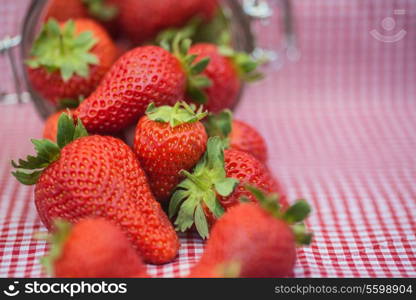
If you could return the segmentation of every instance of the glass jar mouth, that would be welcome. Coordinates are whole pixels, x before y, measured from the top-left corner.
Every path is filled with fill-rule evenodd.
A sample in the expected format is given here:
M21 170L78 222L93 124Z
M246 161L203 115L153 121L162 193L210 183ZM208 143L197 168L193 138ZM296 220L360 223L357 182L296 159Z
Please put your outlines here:
M40 24L39 20L41 20L45 12L45 9L48 3L48 0L33 0L27 12L22 29L21 38L20 57L22 62L23 78L24 82L37 110L41 117L45 119L57 109L54 106L44 99L40 93L33 87L28 75L27 68L24 63L27 58L29 57L30 49L39 30ZM255 48L255 41L251 30L250 19L245 13L243 8L237 0L228 0L223 1L222 8L230 19L230 23L233 45L237 50L252 53ZM241 97L244 85L241 85L237 101L235 101L235 106Z
M242 51L249 53L255 58L268 58L272 61L278 59L279 64L274 64L273 68L277 69L276 65L281 66L284 61L295 61L299 59L300 53L297 47L294 26L294 18L292 14L291 4L291 0L281 0L277 1L279 11L281 18L283 37L282 45L276 50L269 50L261 48L257 44L253 30L253 21L258 20L264 20L270 17L275 11L269 5L270 0L223 0L221 3L223 9L229 16L231 20L230 24L233 44L236 49ZM0 41L1 50L0 54L7 53L12 67L16 94L8 94L4 91L0 91L0 100L9 99L7 102L27 102L30 98L34 103L36 109L42 118L46 118L51 114L56 111L55 107L43 98L41 94L34 88L29 79L28 72L25 61L29 56L30 50L37 33L39 32L41 23L40 20L46 13L46 7L49 0L32 0L27 11L22 28L21 35L13 38L12 41L17 41L14 46L20 44L20 61L16 61L10 50L13 46L3 48L1 43L7 39ZM244 84L241 84L239 95L232 108L236 106L240 100L243 93ZM9 101L12 97L14 101Z

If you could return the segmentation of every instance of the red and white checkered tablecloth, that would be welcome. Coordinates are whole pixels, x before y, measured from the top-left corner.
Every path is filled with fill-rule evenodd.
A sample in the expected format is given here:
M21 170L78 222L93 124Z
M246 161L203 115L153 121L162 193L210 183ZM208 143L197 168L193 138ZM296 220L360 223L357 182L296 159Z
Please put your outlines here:
M267 139L270 153L269 166L277 177L286 185L290 198L305 197L312 203L314 210L308 224L315 234L314 242L310 247L299 249L295 277L416 277L416 31L416 0L293 0L302 55L300 61L285 66L278 72L269 66L267 79L248 88L236 112L236 116L256 126ZM30 104L0 106L0 277L32 277L42 275L38 260L45 252L45 243L34 239L33 234L44 229L38 218L33 201L33 188L20 185L10 175L10 159L22 157L33 151L28 138L41 136L42 122ZM203 250L203 243L197 237L187 236L181 239L182 244L179 257L175 262L162 266L148 266L153 275L168 277L187 274L191 265L195 263ZM0 5L0 37L10 32L17 33L15 27L22 16L26 0L1 0ZM278 44L277 18L273 18L268 27L259 28L259 42L274 48ZM0 90L12 91L6 63L0 60ZM384 36L406 33L399 41L388 43L376 39L369 33L374 29Z

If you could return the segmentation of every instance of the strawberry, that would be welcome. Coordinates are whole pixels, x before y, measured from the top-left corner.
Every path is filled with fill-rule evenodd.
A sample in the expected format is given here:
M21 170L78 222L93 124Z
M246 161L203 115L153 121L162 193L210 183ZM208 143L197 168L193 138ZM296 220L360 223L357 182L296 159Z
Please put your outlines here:
M241 151L229 149L224 151L224 145L219 137L213 137L208 140L206 153L196 166L192 174L186 171L181 171L181 174L188 177L180 183L171 198L169 205L169 214L171 218L177 214L175 224L179 231L185 231L195 224L197 230L201 237L206 238L209 234L209 226L213 224L219 218L223 215L224 211L238 204L241 197L243 196L256 203L256 198L244 188L245 184L255 185L268 193L272 192L281 194L280 203L286 207L286 199L280 186L262 163L249 154Z
M202 60L197 63L192 63L195 57L187 55L190 44L190 40L176 41L174 45L175 55L158 46L147 46L135 48L122 56L113 66L95 92L81 103L76 112L77 116L81 119L89 132L102 133L112 133L117 132L136 122L145 112L148 105L153 102L156 106L171 105L182 99L187 87L194 90L208 85L209 81L204 77L199 75L208 64L209 60Z
M193 17L198 16L207 21L213 17L218 7L218 0L183 0L179 1L171 0L155 0L151 1L145 0L122 0L117 2L119 6L120 16L119 14L120 25L122 29L135 43L139 44L154 38L158 32L164 29L172 27L180 27L186 24Z
M260 162L265 163L267 160L267 148L266 143L264 139L261 135L256 129L245 122L238 120L233 120L232 125L232 130L230 134L230 148L246 152L252 155L260 161Z
M89 16L93 18L101 24L107 31L111 36L115 37L119 37L119 0L82 0L88 11Z
M117 54L115 45L104 29L98 24L92 20L88 19L80 19L72 20L59 24L54 19L50 19L43 27L40 34L36 40L30 53L31 57L27 62L28 66L28 73L31 84L40 94L56 106L60 100L66 98L78 99L81 96L88 96L96 87L115 59Z
M195 61L197 62L202 59L209 58L210 62L206 69L202 73L213 83L208 87L203 90L206 97L201 97L200 95L190 92L187 95L189 100L199 104L203 104L206 109L211 112L218 112L226 108L232 108L236 103L242 84L242 80L247 81L253 81L259 79L261 75L255 71L258 64L246 54L242 52L236 52L227 47L220 47L216 45L207 43L199 43L192 46L189 51L189 54L197 55Z
M109 0L53 0L48 3L46 15L44 19L46 21L53 18L59 22L65 22L71 19L94 17L96 19L103 22L107 22L115 18L118 12L117 6Z
M224 151L226 176L239 180L239 184L230 195L226 196L219 195L219 200L223 207L227 208L236 205L241 197L244 196L252 201L256 201L255 197L244 188L243 184L249 184L254 185L259 188L268 193L276 192L281 196L279 197L280 204L283 208L287 207L287 201L282 187L275 179L267 168L263 164L250 154L237 150L231 149L227 149Z
M17 169L13 174L21 183L30 185L35 183L35 204L41 220L47 228L51 230L53 219L60 218L76 224L82 218L94 216L102 217L119 226L126 234L130 241L146 262L158 264L165 263L174 259L177 254L179 245L178 238L171 223L152 194L145 175L133 151L121 140L108 136L88 135L81 122L74 126L74 121L66 114L62 114L58 123L57 144L47 140L32 140L38 156L28 156L26 160L20 160L11 164Z
M61 110L49 116L47 120L45 122L43 134L43 139L48 139L54 142L56 142L58 127L58 121L62 113L66 112L66 110Z
M149 105L145 115L139 121L136 129L134 147L135 152L143 168L149 179L149 183L152 191L156 198L160 201L164 201L170 196L177 184L181 181L182 177L179 173L182 170L189 170L194 167L206 150L207 136L203 125L199 121L207 115L200 110L196 112L184 102L178 102L173 106L162 106L157 108L152 104Z
M292 275L296 257L296 244L309 244L312 236L306 229L302 222L310 212L310 206L303 200L299 200L284 213L279 208L276 196L267 196L259 190L252 187L247 187L257 198L260 205L252 203L242 203L228 210L221 219L216 222L212 229L210 238L207 243L202 258L193 268L189 277L223 277L229 275L236 277L287 277ZM230 270L235 274L230 274Z
M227 109L215 115L214 114L210 114L204 123L208 134L210 137L215 136L219 136L224 139L227 147L249 153L263 163L267 162L267 147L264 139L256 129L245 122L240 120L233 119L231 111Z
M139 117L143 115L148 105L153 101L157 105L173 104L182 97L185 84L185 74L179 61L167 51L157 46L147 46L136 48L126 53L114 64L97 89L91 96L84 100L75 112L90 132L105 133L117 132L135 122Z
M54 221L54 232L46 238L50 243L50 249L48 255L42 258L41 262L46 269L47 273L55 277L70 277L74 278L89 277L148 277L146 270L146 266L134 250L124 234L118 227L102 218L84 218L74 225L61 220Z
M88 18L88 12L82 1L83 0L50 0L46 8L46 14L44 20L46 21L53 18L59 22L65 22L70 19L79 18Z

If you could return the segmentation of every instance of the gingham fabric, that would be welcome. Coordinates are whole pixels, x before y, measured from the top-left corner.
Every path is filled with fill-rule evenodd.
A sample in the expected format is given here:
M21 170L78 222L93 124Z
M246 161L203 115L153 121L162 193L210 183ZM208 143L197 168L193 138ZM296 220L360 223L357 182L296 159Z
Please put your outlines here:
M416 271L416 87L416 0L295 0L296 28L302 56L298 62L284 65L281 70L277 70L278 61L267 67L265 80L248 88L236 111L236 116L255 126L267 139L269 150L269 166L277 178L285 185L290 198L305 197L315 207L307 224L315 235L312 246L299 249L295 277L416 277ZM10 175L10 159L33 153L29 138L41 136L42 123L31 104L0 106L0 277L42 276L38 260L46 251L45 243L34 239L33 234L44 229L37 216L33 200L33 188L20 185ZM167 277L186 275L203 252L203 244L198 237L183 236L178 260L164 266L148 266L152 275ZM17 20L21 19L26 1L2 0L0 4L0 37L16 30ZM269 24L257 26L259 44L277 49L279 41L277 12ZM9 75L4 61L0 61L0 90L12 91ZM391 36L401 38L395 42L387 42L379 39L391 40Z

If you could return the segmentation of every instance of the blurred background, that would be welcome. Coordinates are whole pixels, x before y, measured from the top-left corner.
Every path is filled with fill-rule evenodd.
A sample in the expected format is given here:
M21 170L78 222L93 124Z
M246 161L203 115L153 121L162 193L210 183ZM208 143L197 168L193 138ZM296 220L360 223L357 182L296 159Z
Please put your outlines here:
M282 2L269 0L270 16L252 22L251 27L258 48L267 50L271 60L264 68L265 80L246 87L235 112L237 117L255 126L267 139L269 150L269 167L287 188L290 200L299 197L307 198L315 208L309 224L315 235L315 244L300 251L295 276L367 277L404 276L416 276L416 79L416 0L290 0L292 14L290 39L284 39L284 16ZM40 137L42 132L42 119L30 102L30 97L26 94L22 97L25 103L17 104L16 87L7 53L0 53L0 60L0 182L0 276L37 276L40 268L33 262L44 253L44 244L33 240L31 233L42 228L35 212L31 188L20 186L11 178L9 160L31 153L30 138ZM21 34L23 20L30 0L0 0L0 39ZM182 250L182 259L168 266L150 268L152 273L166 276L185 273L201 252L200 242L188 240ZM19 78L22 74L19 47L13 49L17 62ZM26 91L22 80L21 92Z

